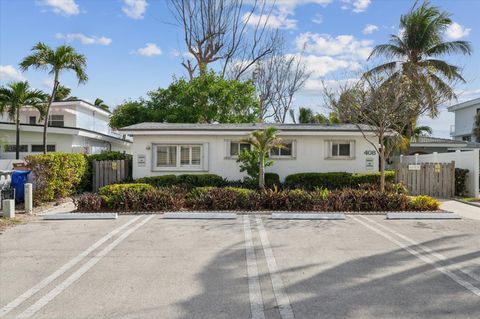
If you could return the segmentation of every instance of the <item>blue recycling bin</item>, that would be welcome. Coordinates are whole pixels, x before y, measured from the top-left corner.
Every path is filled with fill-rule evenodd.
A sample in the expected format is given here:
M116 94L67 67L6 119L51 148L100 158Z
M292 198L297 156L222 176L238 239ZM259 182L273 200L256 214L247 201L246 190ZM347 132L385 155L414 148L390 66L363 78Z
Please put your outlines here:
M15 201L20 202L24 201L24 186L27 181L28 175L31 171L22 171L16 170L12 172L11 181L11 185L15 190Z

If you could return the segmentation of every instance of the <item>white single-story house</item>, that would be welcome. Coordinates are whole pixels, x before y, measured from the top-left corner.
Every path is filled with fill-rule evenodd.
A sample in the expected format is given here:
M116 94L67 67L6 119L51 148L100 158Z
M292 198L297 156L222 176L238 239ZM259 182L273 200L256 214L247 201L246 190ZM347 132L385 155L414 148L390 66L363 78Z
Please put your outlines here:
M114 132L109 125L110 112L83 100L72 100L52 103L49 119L49 125L47 137L47 152L61 152L95 154L110 150L130 153L131 138ZM25 107L20 110L20 159L31 154L40 154L43 150L43 124L40 120L39 111L31 107ZM16 143L15 145L16 126L6 114L0 114L0 160L10 160L15 158Z
M285 147L271 152L270 157L275 161L273 166L267 168L267 172L278 173L282 181L287 175L304 172L340 172L363 173L378 171L379 159L373 146L366 140L356 125L348 124L331 125L311 124L272 124L268 123L252 124L194 124L150 123L146 122L125 127L119 131L134 137L131 152L133 156L133 178L170 174L213 173L230 180L239 180L247 175L239 171L239 165L236 161L240 150L250 146L242 142L251 132L273 126L279 129L278 136L283 139ZM364 133L375 139L373 132L363 125Z

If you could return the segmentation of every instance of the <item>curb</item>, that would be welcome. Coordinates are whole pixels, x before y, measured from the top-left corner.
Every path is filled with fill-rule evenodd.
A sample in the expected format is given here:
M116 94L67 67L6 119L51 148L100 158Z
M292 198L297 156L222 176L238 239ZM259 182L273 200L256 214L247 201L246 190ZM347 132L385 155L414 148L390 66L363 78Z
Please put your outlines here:
M480 205L477 205L470 202L460 200L456 199L453 199L454 201L465 204L475 207L480 208Z
M459 219L463 219L458 215L451 212L439 213L418 213L412 212L414 213L387 213L386 219L389 220L443 220L450 219L448 220L454 219L458 220Z
M276 220L345 220L345 214L341 213L325 214L327 213L272 213L271 215L271 219Z
M59 214L55 214L45 215L43 216L43 220L98 220L117 219L119 214L115 213L57 213Z

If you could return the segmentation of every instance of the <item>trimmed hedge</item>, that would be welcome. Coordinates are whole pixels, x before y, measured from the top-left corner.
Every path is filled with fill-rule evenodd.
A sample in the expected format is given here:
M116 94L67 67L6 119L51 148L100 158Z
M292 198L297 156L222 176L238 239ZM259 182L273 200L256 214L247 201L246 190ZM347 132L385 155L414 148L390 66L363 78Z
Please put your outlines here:
M380 184L380 173L377 172L373 173L355 174L344 172L330 172L326 173L301 173L289 175L285 178L284 188L294 189L299 188L309 190L313 190L317 188L338 189L354 187L355 188L363 184ZM395 177L393 171L385 171L385 181L388 183L393 183Z
M60 198L68 197L76 192L77 188L81 183L87 170L88 163L83 154L78 154L55 152L46 154L30 155L25 157L25 161L28 168L33 173L35 180L35 184L34 199L35 203L51 201Z
M464 196L466 192L466 185L467 175L469 171L468 169L455 168L455 195L458 196Z
M140 178L135 181L139 183L145 183L157 187L182 186L188 188L200 187L213 186L218 187L223 186L226 184L225 180L221 177L217 175L213 174L190 174L176 175L170 174L172 175L167 175L147 177Z

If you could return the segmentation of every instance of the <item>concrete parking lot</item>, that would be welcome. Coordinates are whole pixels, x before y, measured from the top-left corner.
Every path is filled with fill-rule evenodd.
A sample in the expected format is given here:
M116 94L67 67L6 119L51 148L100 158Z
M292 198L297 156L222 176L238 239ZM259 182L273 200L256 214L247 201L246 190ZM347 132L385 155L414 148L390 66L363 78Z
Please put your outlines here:
M266 216L240 216L235 220L164 220L161 215L121 216L118 220L68 221L38 221L10 229L0 236L0 318L398 318L480 318L480 220L471 219L436 221L388 221L382 216L350 216L344 221L287 221L271 220Z

